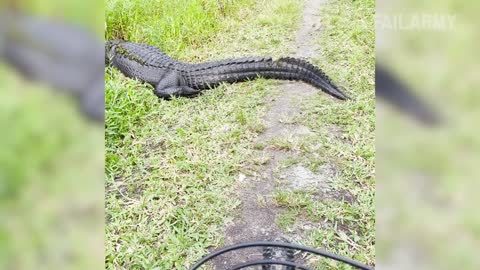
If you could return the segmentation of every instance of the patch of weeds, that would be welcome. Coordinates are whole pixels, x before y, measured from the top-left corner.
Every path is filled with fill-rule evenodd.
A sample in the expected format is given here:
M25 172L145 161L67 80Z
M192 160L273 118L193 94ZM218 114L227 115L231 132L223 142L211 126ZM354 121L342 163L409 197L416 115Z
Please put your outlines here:
M297 138L291 137L277 137L272 139L268 142L270 147L282 151L291 151L298 150L299 148L299 141Z
M280 214L276 219L276 223L280 229L284 230L285 231L289 230L295 223L296 219L296 215L294 213L288 212L287 212Z

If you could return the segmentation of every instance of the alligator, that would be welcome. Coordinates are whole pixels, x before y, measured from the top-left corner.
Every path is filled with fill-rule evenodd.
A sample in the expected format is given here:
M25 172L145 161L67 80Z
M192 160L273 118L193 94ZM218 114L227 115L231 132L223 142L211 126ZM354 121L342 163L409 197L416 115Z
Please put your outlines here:
M118 40L111 40L106 42L105 49L105 57L106 65L115 67L128 77L154 86L154 92L159 98L168 99L181 96L191 97L196 96L204 90L215 88L223 83L234 83L252 80L259 78L302 81L313 86L338 99L343 100L349 99L331 80L326 74L317 67L305 60L289 57L280 58L274 61L271 57L247 57L195 64L181 62L171 58L159 49L150 45Z

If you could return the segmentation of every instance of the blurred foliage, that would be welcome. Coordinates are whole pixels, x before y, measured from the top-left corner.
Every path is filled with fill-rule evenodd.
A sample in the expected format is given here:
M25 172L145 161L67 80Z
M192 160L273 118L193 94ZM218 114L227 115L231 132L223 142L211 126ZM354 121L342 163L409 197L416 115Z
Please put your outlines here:
M105 4L103 1L91 0L74 0L70 1L58 0L18 0L16 1L6 1L6 7L10 6L14 6L18 9L28 14L49 17L58 19L67 23L71 23L81 25L100 35L104 32L104 8Z
M0 62L0 159L0 262L0 269L99 269L103 264L103 158L103 128L88 121L80 114L77 105L70 96L60 94L54 89L25 80L11 68ZM11 1L21 12L40 17L52 17L57 20L84 26L100 34L103 30L103 3L99 1L49 1L34 0L30 1Z
M477 207L480 203L478 196L478 165L480 161L480 143L478 119L480 119L478 84L480 68L477 49L480 39L478 30L480 22L474 10L479 11L480 5L479 1L455 1L451 0L429 1L392 1L382 9L385 14L402 14L406 17L414 15L431 14L456 17L453 29L434 31L426 29L415 31L386 31L376 39L387 41L388 45L377 52L377 59L389 64L425 98L435 105L445 119L443 125L432 129L425 128L406 120L383 106L377 108L377 171L379 180L377 187L377 208L379 224L377 234L379 265L388 266L395 264L406 270L413 264L416 269L480 269L480 260L476 253L480 244L480 222Z

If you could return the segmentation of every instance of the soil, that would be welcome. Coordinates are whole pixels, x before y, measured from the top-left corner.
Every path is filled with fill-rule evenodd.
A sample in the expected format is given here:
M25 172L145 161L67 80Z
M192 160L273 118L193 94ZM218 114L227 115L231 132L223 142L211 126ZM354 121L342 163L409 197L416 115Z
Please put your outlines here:
M225 246L250 241L269 241L281 239L291 242L297 242L305 237L305 230L321 227L322 225L300 220L295 223L295 229L288 233L281 230L276 223L276 218L284 211L273 202L274 191L278 189L297 190L307 190L316 189L318 193L328 193L330 189L329 182L335 172L335 168L327 164L315 173L303 166L298 164L275 173L279 167L282 160L300 155L298 152L266 148L258 152L259 156L268 158L268 162L256 169L256 172L248 176L242 174L238 176L237 193L241 203L237 217L231 224L227 224L225 231ZM257 139L257 143L264 143L275 139L287 137L291 138L307 136L314 134L308 127L302 125L289 123L291 119L302 114L299 104L313 95L318 94L318 90L306 84L297 82L286 82L281 85L278 95L269 99L270 109L264 118L266 129ZM296 52L295 56L302 58L311 58L317 54L319 49L316 40L321 31L320 16L320 9L326 0L308 0L304 6L303 21L297 33L295 44ZM262 259L262 251L243 250L229 253L220 257L213 263L214 269L220 270L227 269L236 264L247 261Z

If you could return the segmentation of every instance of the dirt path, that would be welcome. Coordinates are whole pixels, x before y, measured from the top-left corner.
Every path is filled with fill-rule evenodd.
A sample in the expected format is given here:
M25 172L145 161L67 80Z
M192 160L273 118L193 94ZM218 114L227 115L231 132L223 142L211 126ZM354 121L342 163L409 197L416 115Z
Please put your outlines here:
M314 185L319 188L327 187L322 183L328 177L316 174L301 165L286 169L278 173L279 164L287 158L298 156L297 152L280 150L268 146L262 150L258 151L258 156L269 161L257 168L255 173L251 176L239 175L236 189L241 202L240 212L232 224L226 228L225 245L251 241L270 240L281 239L296 242L304 237L300 231L285 234L276 224L276 218L282 213L282 209L276 206L273 200L274 191L279 187L279 174L282 179L281 188L299 189L308 188ZM293 82L282 84L278 95L270 99L271 107L264 119L266 126L265 132L257 138L257 143L267 143L272 140L286 137L291 138L306 136L313 134L307 127L297 124L292 124L287 121L301 113L299 103L313 95L319 91L306 84ZM312 58L319 49L315 41L320 31L320 9L326 0L307 0L303 12L303 21L297 33L296 40L293 45L296 49L296 57ZM214 267L219 270L246 260L261 259L261 253L253 254L247 251L223 256L214 262ZM324 173L330 173L327 169Z

